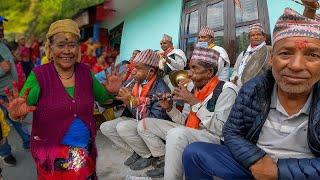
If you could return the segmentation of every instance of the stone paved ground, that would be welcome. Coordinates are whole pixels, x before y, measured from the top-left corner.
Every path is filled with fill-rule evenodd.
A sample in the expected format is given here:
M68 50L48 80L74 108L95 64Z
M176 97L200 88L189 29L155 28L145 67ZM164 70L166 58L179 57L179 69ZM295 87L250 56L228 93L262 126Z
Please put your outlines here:
M97 175L100 180L120 180L125 179L126 175L139 176L144 176L144 174L147 169L140 171L134 171L130 170L127 166L123 165L124 160L132 154L124 150L120 149L116 147L99 132L98 131L97 141L97 145L99 156L97 162ZM35 166L33 162L29 151L23 149L21 145L21 140L16 132L12 127L9 139L8 137L9 141L12 146L12 153L16 158L18 163L16 167L11 167L3 166L3 163L1 161L0 165L3 169L3 175L5 180L36 180L36 173ZM30 124L29 127L30 130Z

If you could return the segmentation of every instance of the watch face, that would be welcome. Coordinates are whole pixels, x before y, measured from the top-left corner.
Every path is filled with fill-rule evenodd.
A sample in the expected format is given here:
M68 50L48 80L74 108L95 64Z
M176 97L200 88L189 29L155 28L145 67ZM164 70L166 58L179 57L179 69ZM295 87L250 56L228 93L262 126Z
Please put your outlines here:
M191 106L191 110L196 113L197 112L198 112L202 105L199 103L198 104L194 104L196 105Z

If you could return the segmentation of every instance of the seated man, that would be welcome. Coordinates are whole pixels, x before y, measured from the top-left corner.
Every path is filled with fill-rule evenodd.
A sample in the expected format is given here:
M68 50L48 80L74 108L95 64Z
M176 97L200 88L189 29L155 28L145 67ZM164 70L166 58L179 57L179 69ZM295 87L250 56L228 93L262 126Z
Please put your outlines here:
M126 160L125 165L129 165L132 170L139 170L149 166L154 159L152 157L148 148L144 142L138 134L137 129L138 121L146 117L156 117L164 120L168 120L170 119L163 108L160 106L159 102L147 102L148 98L155 94L162 93L167 93L171 91L160 76L157 75L158 70L159 56L150 49L147 49L138 54L134 60L135 68L132 72L132 75L136 82L131 92L127 87L120 88L117 98L125 103L127 107L133 116L131 117L120 117L114 120L103 123L100 127L102 133L118 146L125 149L132 151L133 155Z
M225 145L219 145L199 142L191 144L184 150L183 157L186 179L211 179L215 177L226 179L320 179L320 134L318 125L320 120L320 105L319 101L320 93L320 22L301 15L291 9L287 8L276 24L273 33L273 52L271 60L272 69L264 74L253 79L244 85L240 91L233 108L223 130L224 141Z
M172 180L183 178L182 163L182 153L184 148L191 142L200 141L220 144L223 125L228 116L237 94L236 86L229 82L220 81L216 75L219 56L217 51L209 48L197 47L193 53L190 64L190 70L188 74L194 85L194 93L190 93L181 83L179 88L175 88L173 92L175 100L183 101L185 104L182 113L174 107L172 101L166 100L162 100L160 104L166 111L173 121L165 121L154 118L147 118L139 122L138 127L138 132L150 150L152 156L161 158L166 163L159 163L155 170L148 171L147 174L150 177L160 177L164 175L164 179ZM166 145L163 143L166 139Z

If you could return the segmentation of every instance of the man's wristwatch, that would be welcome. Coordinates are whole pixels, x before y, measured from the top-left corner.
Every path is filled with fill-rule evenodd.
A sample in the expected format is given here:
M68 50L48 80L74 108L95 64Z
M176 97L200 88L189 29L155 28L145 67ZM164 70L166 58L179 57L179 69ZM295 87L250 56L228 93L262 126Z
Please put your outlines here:
M191 108L192 112L197 113L200 109L202 106L202 104L201 103L197 103L197 104L191 106Z

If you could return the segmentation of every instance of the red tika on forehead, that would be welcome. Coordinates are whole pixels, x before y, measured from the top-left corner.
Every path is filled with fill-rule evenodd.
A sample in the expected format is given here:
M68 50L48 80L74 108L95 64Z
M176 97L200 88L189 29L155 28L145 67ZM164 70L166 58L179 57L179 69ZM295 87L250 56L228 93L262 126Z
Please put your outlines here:
M67 40L71 39L72 35L73 34L67 32L65 33L64 34Z
M295 46L299 49L305 49L307 47L308 43L308 41L306 40L296 40L295 42Z

